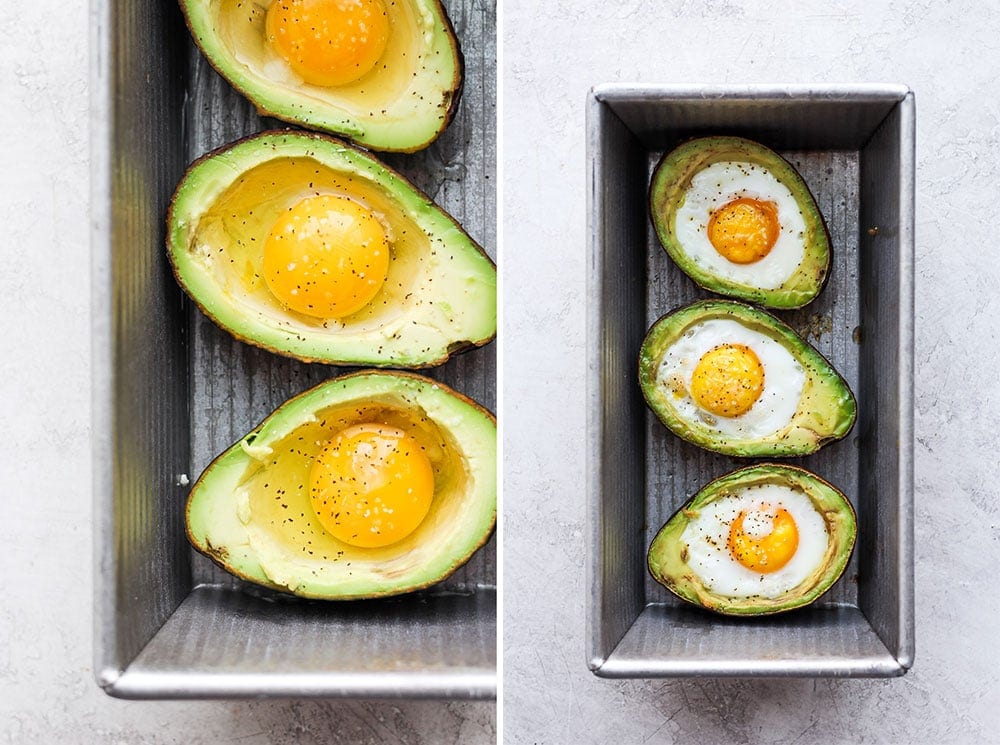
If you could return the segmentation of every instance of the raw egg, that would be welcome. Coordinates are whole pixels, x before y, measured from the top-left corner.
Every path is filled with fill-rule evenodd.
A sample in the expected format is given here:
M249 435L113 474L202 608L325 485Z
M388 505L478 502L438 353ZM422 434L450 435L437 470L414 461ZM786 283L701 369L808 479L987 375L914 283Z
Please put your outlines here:
M382 56L389 38L390 26L383 0L277 0L269 8L266 19L266 38L272 47L306 83L326 87L351 84L371 71Z
M352 425L328 441L316 457L310 480L310 497L313 509L322 526L337 539L353 546L367 548L387 546L407 537L420 525L429 510L434 492L434 477L430 460L414 437L395 427L374 423Z
M264 245L263 268L265 282L275 297L289 309L317 318L340 318L356 312L367 305L378 293L386 279L390 260L389 244L384 227L370 210L348 198L334 195L321 195L300 200L281 213L273 225Z

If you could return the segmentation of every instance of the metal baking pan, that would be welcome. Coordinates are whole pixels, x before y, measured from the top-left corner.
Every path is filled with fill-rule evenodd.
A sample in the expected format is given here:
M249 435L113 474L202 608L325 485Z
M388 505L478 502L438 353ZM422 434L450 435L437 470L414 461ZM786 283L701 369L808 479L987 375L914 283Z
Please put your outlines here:
M906 87L890 85L814 86L652 86L603 85L590 92L587 114L591 240L588 287L588 493L591 551L589 560L588 665L601 677L740 676L898 676L910 668L914 656L912 485L914 98ZM790 461L816 472L844 491L858 511L859 533L854 556L840 581L812 608L764 619L734 620L701 611L678 600L649 576L644 562L648 545L665 520L706 482L748 462L703 451L671 435L645 406L637 381L637 355L646 330L662 313L707 295L674 266L658 243L647 214L647 190L652 170L662 153L687 137L730 133L755 139L779 151L797 167L814 193L830 229L834 250L831 275L823 294L804 309L778 314L806 336L846 378L859 400L859 418L851 435L814 455Z
M235 579L192 550L184 535L183 508L190 485L210 460L290 396L339 372L332 368L295 362L237 342L200 314L172 279L164 246L166 205L187 164L212 148L280 123L264 120L214 72L194 46L175 2L96 0L91 5L92 60L93 358L94 377L95 675L110 695L129 698L305 696L491 698L496 694L496 547L493 539L446 582L421 593L377 602L308 602L264 591ZM431 148L416 155L386 158L461 222L495 257L495 5L485 0L445 0L465 55L465 93L451 126ZM465 353L429 373L493 410L496 401L495 344Z

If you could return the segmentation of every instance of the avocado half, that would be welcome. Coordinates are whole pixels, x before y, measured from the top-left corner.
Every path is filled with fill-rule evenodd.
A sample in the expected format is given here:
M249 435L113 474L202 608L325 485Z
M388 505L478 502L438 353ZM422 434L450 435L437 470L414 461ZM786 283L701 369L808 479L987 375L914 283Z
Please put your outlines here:
M831 249L830 237L824 220L814 198L804 180L791 164L775 152L756 142L738 137L716 136L695 139L685 142L663 156L652 175L649 198L651 220L660 242L674 263L700 286L711 292L752 302L769 308L790 309L804 306L816 297L825 285L829 269ZM696 174L711 165L720 162L749 163L766 170L790 191L805 223L805 230L801 238L804 245L804 255L792 274L778 288L766 289L720 275L694 259L679 239L676 226L678 208L683 204L686 192Z
M646 335L639 354L639 383L647 404L657 416L674 434L699 447L737 457L801 456L814 452L824 445L848 435L856 419L856 401L847 383L821 354L790 327L769 313L745 304L722 300L707 300L697 302L665 315L655 322ZM658 380L659 367L666 351L693 326L709 319L729 319L775 340L786 349L805 371L806 379L797 409L788 424L772 434L758 439L742 439L720 433L703 421L682 417L675 403L675 393Z
M721 614L741 616L762 616L790 610L811 604L827 591L842 574L848 563L855 543L857 529L856 516L850 501L838 490L819 477L801 468L775 464L761 464L732 472L707 484L674 514L657 533L650 545L647 557L647 566L653 578L683 600ZM763 484L783 485L805 494L823 519L829 539L822 563L798 586L776 598L753 597L735 598L717 594L704 585L687 564L687 546L682 536L692 516L709 503L748 488Z
M374 150L412 153L427 146L447 127L457 107L463 80L463 58L452 26L439 0L399 0L384 3L390 26L389 42L378 63L370 72L351 84L329 87L312 85L299 78L269 44L264 23L270 2L241 2L237 0L181 0L180 4L194 40L215 69L256 106L260 113L310 128L342 136Z
M452 218L407 180L369 154L329 137L292 131L271 131L256 135L214 151L192 164L175 191L168 214L167 249L177 280L207 316L238 339L305 361L347 365L425 367L443 363L453 352L487 343L496 335L496 267L483 250ZM321 194L343 195L375 212L390 238L390 261L387 280L370 304L346 318L324 320L305 316L283 306L271 293L262 277L262 248L278 214L301 199Z
M415 374L365 371L330 380L288 401L210 464L191 489L186 512L187 536L194 547L233 574L264 586L305 597L329 599L375 598L418 590L447 578L490 538L496 519L496 420L487 410L439 382ZM324 529L311 508L308 483L313 460L326 441L346 427L369 422L388 424L413 435L429 457L434 474L434 494L428 514L414 532L394 544L379 548L358 548L339 541Z

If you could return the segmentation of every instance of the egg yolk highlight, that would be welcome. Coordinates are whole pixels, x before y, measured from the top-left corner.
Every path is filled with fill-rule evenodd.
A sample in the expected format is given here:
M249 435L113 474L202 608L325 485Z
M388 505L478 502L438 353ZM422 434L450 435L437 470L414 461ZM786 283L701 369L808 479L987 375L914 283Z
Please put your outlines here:
M750 347L740 344L724 344L711 349L701 357L693 372L690 387L692 399L702 408L718 416L733 417L746 413L759 398L764 388L764 369L757 355Z
M743 566L753 571L769 573L779 570L789 562L796 552L799 540L797 526L791 514L785 508L778 508L771 519L771 529L769 533L762 536L753 535L745 529L745 520L749 514L743 510L731 524L727 546L732 557ZM751 519L757 521L766 520L772 508L765 505L761 511L751 513Z
M338 86L354 82L372 70L385 50L389 35L389 20L382 0L275 0L268 10L265 23L267 40L275 50L305 82L319 86Z
M417 440L398 428L374 423L355 425L341 431L325 444L314 462L310 480L310 498L313 509L322 526L338 540L356 547L370 548L390 545L410 535L424 519L430 507L434 491L434 478L431 464Z
M389 243L383 226L371 211L346 197L324 195L303 199L282 212L272 227L263 249L263 275L268 288L281 303L294 311L317 318L340 318L356 312L368 304L380 290L387 276L389 261Z
M780 227L776 205L772 202L743 197L731 201L711 214L707 228L709 240L718 253L733 263L748 264L760 260L770 252L779 237Z

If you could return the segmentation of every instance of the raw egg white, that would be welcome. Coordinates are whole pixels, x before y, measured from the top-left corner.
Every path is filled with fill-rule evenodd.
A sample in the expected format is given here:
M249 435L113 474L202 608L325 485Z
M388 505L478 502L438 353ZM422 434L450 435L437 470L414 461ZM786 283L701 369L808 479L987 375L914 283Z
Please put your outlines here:
M753 163L727 161L714 163L694 175L676 213L675 235L680 245L697 265L726 279L762 289L778 289L795 273L805 254L806 224L791 191L764 167Z
M797 410L806 380L805 370L788 350L774 339L728 318L706 320L693 325L665 351L657 373L657 383L671 392L669 398L680 418L724 435L741 439L757 439L771 435L788 425Z
M681 539L687 549L687 564L702 583L714 593L731 598L761 597L773 599L798 587L823 564L828 548L829 538L825 522L805 493L784 485L761 484L721 497L700 508L684 530Z

